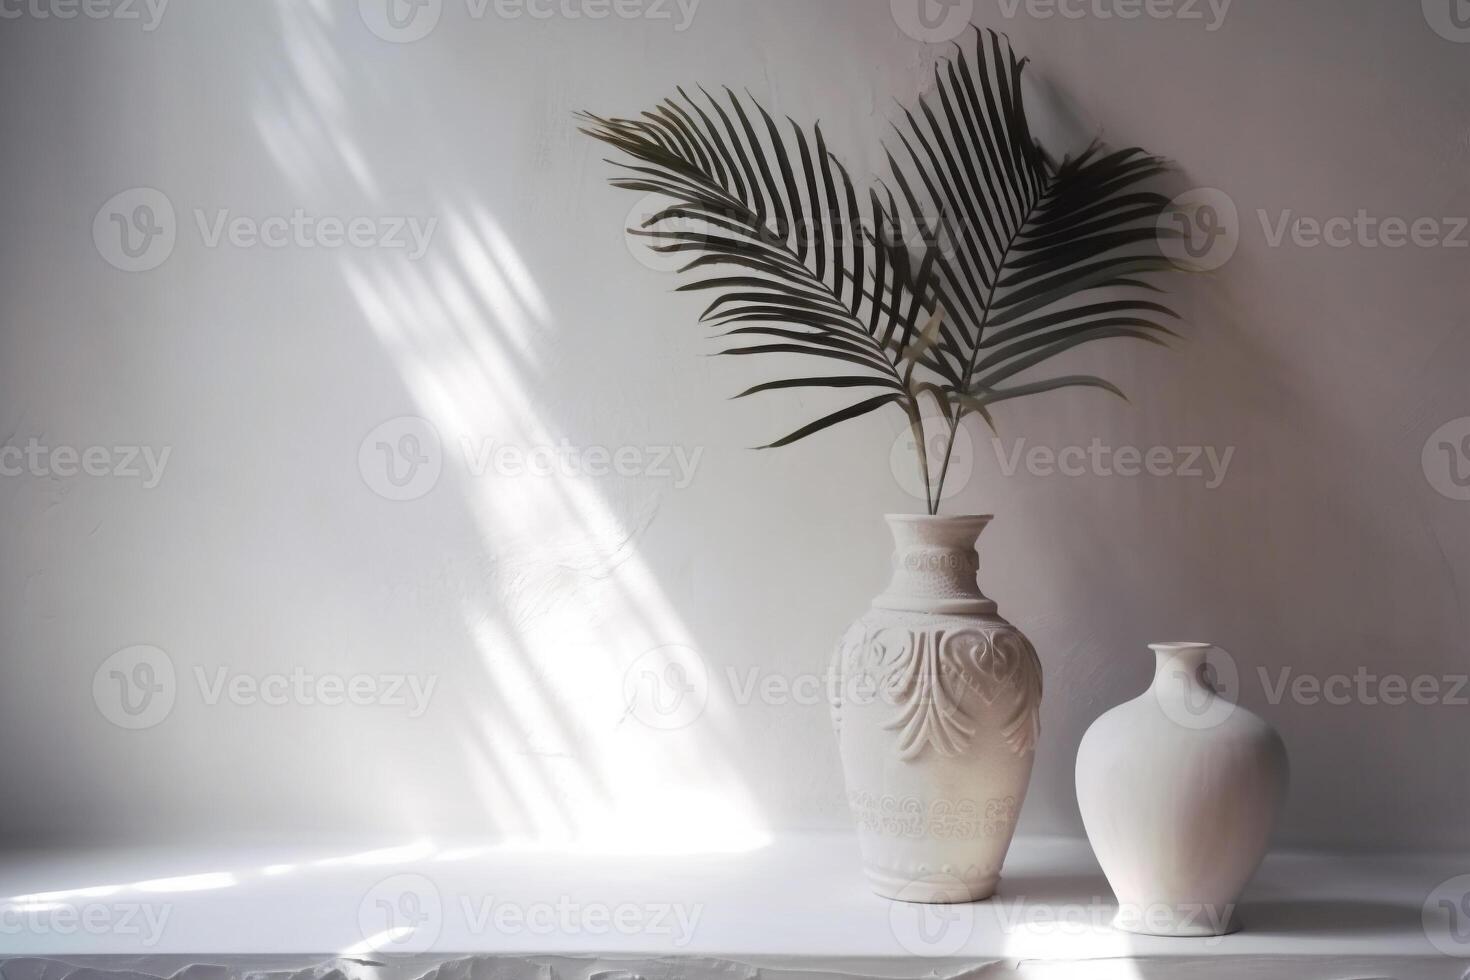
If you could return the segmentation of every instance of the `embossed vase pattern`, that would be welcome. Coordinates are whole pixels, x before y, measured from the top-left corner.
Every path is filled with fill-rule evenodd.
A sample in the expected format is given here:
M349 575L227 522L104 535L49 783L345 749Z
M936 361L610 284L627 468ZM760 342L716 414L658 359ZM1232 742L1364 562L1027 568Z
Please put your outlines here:
M850 805L857 826L866 875L877 894L907 902L962 902L986 898L994 893L1030 778L1039 726L1042 675L1039 661L1027 637L1004 619L978 586L976 540L991 518L890 515L887 519L895 540L891 585L840 640L829 675L829 690Z

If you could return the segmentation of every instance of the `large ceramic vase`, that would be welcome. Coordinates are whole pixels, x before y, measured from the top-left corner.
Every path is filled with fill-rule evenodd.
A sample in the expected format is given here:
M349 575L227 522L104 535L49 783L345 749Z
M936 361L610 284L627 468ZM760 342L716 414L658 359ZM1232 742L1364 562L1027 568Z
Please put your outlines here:
M850 807L856 822L866 876L877 894L908 902L959 902L983 899L993 895L1029 783L1039 728L1042 674L1035 651L1024 635L1004 619L978 586L976 541L990 517L888 516L895 545L891 583L840 641L830 672L830 692Z
M1219 696L1205 669L1210 643L1152 644L1156 657L1154 682L1142 695L1103 714L1084 735L1076 760L1076 787L1079 806L1089 840L1119 903L1115 927L1128 932L1167 936L1213 936L1238 930L1235 902L1266 853L1269 836L1285 794L1288 764L1284 743L1272 727L1257 716Z

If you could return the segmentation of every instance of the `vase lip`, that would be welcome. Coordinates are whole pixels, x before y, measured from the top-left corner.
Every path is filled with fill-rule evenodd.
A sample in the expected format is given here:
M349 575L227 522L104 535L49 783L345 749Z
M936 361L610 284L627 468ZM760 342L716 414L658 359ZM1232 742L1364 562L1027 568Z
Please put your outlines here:
M1174 653L1196 651L1213 649L1215 644L1207 642L1189 641L1175 641L1148 644L1149 649L1162 653Z
M891 513L883 515L887 522L897 524L901 523L924 524L948 524L971 523L986 524L994 520L994 515L930 515L920 514Z

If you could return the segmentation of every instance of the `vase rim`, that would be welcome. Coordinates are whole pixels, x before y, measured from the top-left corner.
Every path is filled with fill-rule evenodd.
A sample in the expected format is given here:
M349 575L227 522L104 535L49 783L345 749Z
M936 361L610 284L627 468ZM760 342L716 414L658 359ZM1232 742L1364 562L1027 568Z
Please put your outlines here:
M922 524L970 522L987 523L994 519L994 515L930 515L920 514L890 513L883 516L889 523L909 523Z
M1148 644L1149 648L1157 652L1182 652L1213 649L1215 644L1207 642L1189 641L1174 641Z

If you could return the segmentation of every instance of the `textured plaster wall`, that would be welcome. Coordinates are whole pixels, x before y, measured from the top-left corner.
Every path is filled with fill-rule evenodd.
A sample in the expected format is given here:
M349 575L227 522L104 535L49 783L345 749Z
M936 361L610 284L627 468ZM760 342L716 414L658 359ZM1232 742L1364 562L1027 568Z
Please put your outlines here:
M704 304L634 257L620 230L636 199L607 187L600 149L574 132L574 109L630 114L690 82L747 89L780 113L822 121L835 150L861 178L880 171L888 119L923 88L938 47L910 37L886 0L709 0L640 18L512 17L446 0L430 33L408 44L355 3L174 1L151 21L24 16L0 22L0 432L7 447L44 449L0 478L0 833L10 844L224 837L503 835L606 847L742 847L780 829L847 825L834 745L816 684L834 639L885 581L885 512L917 508L889 463L899 420L874 416L784 452L747 451L815 415L821 404L794 396L729 403L764 367L713 358L694 320ZM1470 415L1470 236L1454 230L1470 212L1470 47L1431 4L1364 0L1241 1L1191 17L1063 16L1044 5L976 0L975 22L1007 31L1034 62L1030 98L1055 149L1075 148L1092 133L1174 158L1177 189L1217 187L1237 208L1239 248L1215 274L1176 286L1187 339L1174 353L1115 344L1075 353L1072 366L1119 382L1132 404L1080 390L1003 408L1001 453L976 429L970 476L948 510L997 514L982 546L982 584L1036 643L1047 672L1044 731L1022 833L1080 833L1070 770L1077 740L1098 713L1143 689L1154 639L1214 639L1233 655L1241 699L1282 729L1295 770L1282 841L1381 848L1466 844L1465 695L1470 506L1453 478L1470 468L1444 424ZM1031 447L1208 447L1221 477L1005 472L1021 438ZM1440 245L1272 243L1281 219L1351 217L1436 219ZM1440 704L1272 698L1284 670L1319 681L1365 673L1437 679ZM637 685L695 657L706 671L698 705L628 712ZM155 269L119 245L167 222L173 245ZM547 462L565 445L582 476ZM359 218L362 243L333 244Z

